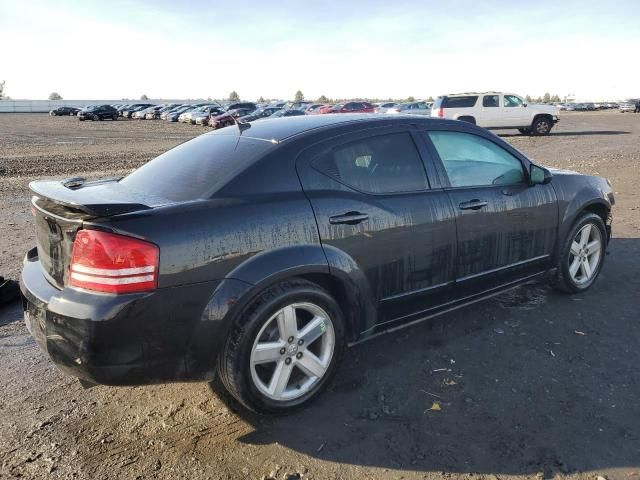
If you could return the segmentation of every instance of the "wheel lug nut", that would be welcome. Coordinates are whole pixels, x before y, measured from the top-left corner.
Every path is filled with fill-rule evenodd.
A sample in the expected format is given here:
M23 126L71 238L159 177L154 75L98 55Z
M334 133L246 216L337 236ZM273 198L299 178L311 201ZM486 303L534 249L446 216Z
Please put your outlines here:
M302 352L298 352L296 355L297 360L298 359L302 358L303 355Z
M287 357L285 360L285 364L289 365L290 364L292 360L291 361L291 357Z
M288 342L291 343L294 341L294 337L292 336L291 335L288 339Z
M298 341L298 345L303 345L304 341L303 339L299 339Z
M286 350L284 347L280 349L280 354L285 354Z

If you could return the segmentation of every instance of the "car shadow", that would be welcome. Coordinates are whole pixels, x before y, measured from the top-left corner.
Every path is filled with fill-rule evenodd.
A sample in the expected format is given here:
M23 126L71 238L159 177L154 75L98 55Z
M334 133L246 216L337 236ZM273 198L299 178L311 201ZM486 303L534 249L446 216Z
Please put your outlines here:
M14 299L5 303L0 303L0 326L9 324L15 322L23 320L23 314L22 305L20 297Z
M549 135L550 136L564 137L565 136L586 136L609 135L618 135L631 134L627 131L609 131L603 130L601 131L580 131L576 132L564 131L556 132L552 131ZM519 133L499 133L498 136L508 138L510 137L529 136Z
M640 378L638 374L640 319L640 239L614 239L600 278L590 291L576 296L557 293L543 283L534 283L402 331L376 338L348 350L331 387L317 402L287 417L260 417L241 413L255 430L238 439L242 442L259 445L276 443L314 458L353 465L425 472L468 472L502 474L568 473L618 467L640 467ZM228 406L238 408L226 398Z

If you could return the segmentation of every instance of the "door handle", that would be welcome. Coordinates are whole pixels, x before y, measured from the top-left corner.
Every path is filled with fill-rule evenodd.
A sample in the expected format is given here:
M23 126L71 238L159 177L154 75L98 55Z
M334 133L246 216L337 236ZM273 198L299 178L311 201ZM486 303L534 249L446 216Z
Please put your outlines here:
M329 221L331 225L342 224L355 225L367 220L369 219L368 215L356 211L352 211L344 214L329 217Z
M474 199L469 201L460 203L458 207L462 210L477 210L487 206L488 202L477 199Z

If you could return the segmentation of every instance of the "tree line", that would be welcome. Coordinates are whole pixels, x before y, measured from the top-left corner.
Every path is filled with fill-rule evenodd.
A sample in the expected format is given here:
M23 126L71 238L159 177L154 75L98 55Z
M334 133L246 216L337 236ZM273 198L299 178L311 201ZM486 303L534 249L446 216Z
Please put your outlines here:
M526 95L525 99L527 103L547 103L562 102L561 98L556 94L552 95L548 92L540 97L533 97ZM355 100L371 102L412 102L416 101L415 97L410 96L406 98L359 98ZM314 102L331 104L354 100L345 98L330 98L324 95L320 95ZM236 102L240 101L240 97L237 91L233 90L229 95L227 99L231 102ZM5 95L5 80L0 81L0 100L10 98ZM294 101L298 102L306 100L302 90L297 90L294 96ZM64 98L57 92L52 92L47 99L52 100L61 100ZM263 103L270 100L260 96L257 101ZM140 97L141 100L148 100L148 96L145 94ZM430 102L434 101L433 97L429 96L425 101Z

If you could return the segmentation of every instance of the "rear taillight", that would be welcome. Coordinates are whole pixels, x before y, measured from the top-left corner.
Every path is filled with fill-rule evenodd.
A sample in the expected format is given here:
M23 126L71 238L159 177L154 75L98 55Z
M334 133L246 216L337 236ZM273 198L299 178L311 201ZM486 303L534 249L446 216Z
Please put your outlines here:
M159 254L158 246L145 241L121 235L94 230L81 230L77 233L73 246L69 275L69 285L85 289L110 293L127 293L154 290L157 286Z
M440 118L444 118L445 114L444 116L444 108L442 107L440 107L438 111L438 117Z

